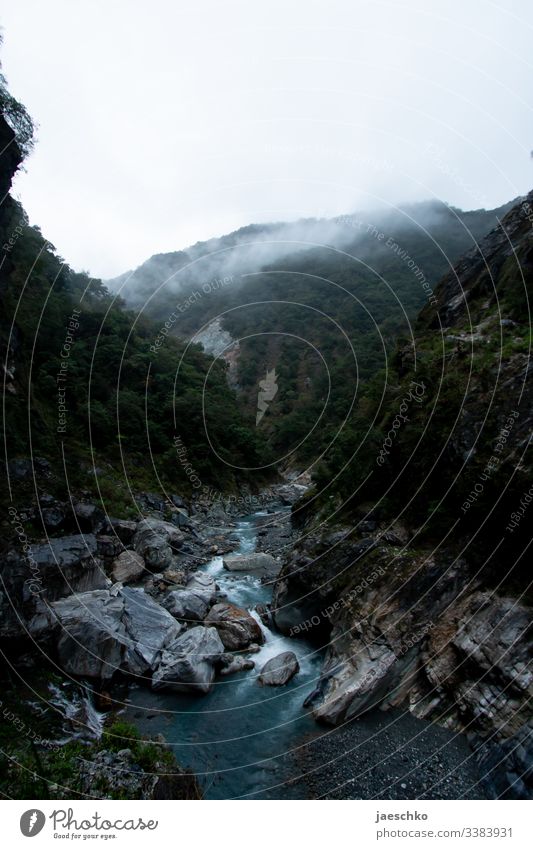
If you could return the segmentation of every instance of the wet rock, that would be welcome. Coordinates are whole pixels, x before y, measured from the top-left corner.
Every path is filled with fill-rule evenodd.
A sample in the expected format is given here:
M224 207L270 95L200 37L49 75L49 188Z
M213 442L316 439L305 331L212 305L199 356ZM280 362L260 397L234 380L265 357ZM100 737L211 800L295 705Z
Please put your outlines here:
M261 685L276 686L282 686L289 682L297 673L300 668L296 655L291 651L281 653L275 657L270 659L262 668L258 681Z
M227 602L220 602L212 607L206 618L205 623L216 628L226 649L233 651L246 648L252 643L261 644L265 641L261 628L255 619L245 610Z
M216 629L211 627L197 626L187 631L170 644L162 656L161 661L153 674L152 687L156 690L170 690L180 692L192 692L208 693L212 687L215 675L215 665L219 663L224 651L224 647Z
M145 571L145 565L144 560L141 555L134 551L126 550L121 553L114 561L112 565L112 576L114 581L124 583L132 582L140 579Z

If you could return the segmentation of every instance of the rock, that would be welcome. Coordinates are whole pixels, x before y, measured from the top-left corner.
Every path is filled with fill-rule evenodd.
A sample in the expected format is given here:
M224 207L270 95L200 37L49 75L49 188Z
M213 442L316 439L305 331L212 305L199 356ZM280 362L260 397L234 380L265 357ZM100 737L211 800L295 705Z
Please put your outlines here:
M206 616L209 610L210 604L210 597L201 591L196 591L185 588L169 591L165 597L163 604L168 611L179 620L183 620L188 622L195 621L202 621Z
M173 505L178 508L183 508L186 506L184 500L179 496L173 493L170 497Z
M266 662L261 671L258 681L261 685L276 686L282 686L289 682L296 674L300 668L296 655L292 651L280 653L280 654Z
M52 620L51 625L58 632L57 649L59 660L65 671L72 675L105 681L111 679L118 670L137 676L144 675L157 666L163 649L177 637L180 631L180 626L171 615L140 589L124 588L114 588L110 590L96 590L57 601L51 605Z
M78 524L80 531L90 531L94 533L98 533L105 532L106 523L104 511L92 503L78 501L73 503L73 512Z
M240 655L224 654L221 659L222 667L220 673L221 676L227 676L238 672L250 670L255 667L255 662Z
M48 530L56 530L63 526L67 518L67 511L58 502L56 505L42 509L41 514L43 525Z
M294 504L304 495L308 488L307 485L293 483L276 487L276 493L283 504L292 506Z
M173 525L164 521L153 519L144 519L138 524L134 539L135 550L144 557L146 566L152 570L161 571L171 566L173 557L173 551L178 551L183 543L183 534Z
M162 650L180 634L181 627L169 613L142 590L128 587L120 590L119 595L124 599L124 613L122 618L126 631L127 636L130 641L124 657L124 669L133 674L143 675L154 669L160 658Z
M46 459L39 457L34 457L33 460L27 458L15 459L8 462L8 469L10 477L16 480L29 480L34 478L38 479L51 477L51 468L50 464Z
M127 583L138 580L143 574L145 570L144 560L141 555L134 551L126 550L121 553L114 561L112 565L112 576L115 582Z
M231 651L247 648L252 643L262 644L265 640L262 631L256 620L245 610L226 602L221 602L212 607L205 620L205 624L214 626L217 630L225 648Z
M5 603L1 606L0 625L0 636L8 637L21 636L25 633L24 622L29 623L35 615L38 602L56 600L72 593L107 587L108 582L101 561L96 555L97 547L96 538L90 534L49 538L45 544L30 545L26 556L20 551L12 549L0 559Z
M156 690L170 690L180 692L185 692L189 691L207 693L212 687L215 675L215 666L220 660L224 652L224 647L216 629L209 627L197 626L187 631L170 644L163 654L161 660L152 677L152 687Z
M237 555L226 555L223 560L224 568L230 571L235 571L252 573L273 578L279 574L281 565L272 555L262 552L257 553Z
M190 527L190 519L186 510L182 508L177 508L172 514L171 519L171 523L175 525L179 528L186 528Z
M185 569L181 569L174 566L164 571L162 576L165 581L170 584L176 584L184 587L187 582L187 573Z
M100 556L107 560L110 560L119 556L124 549L124 545L116 537L105 535L100 535L96 537L97 543L97 549Z

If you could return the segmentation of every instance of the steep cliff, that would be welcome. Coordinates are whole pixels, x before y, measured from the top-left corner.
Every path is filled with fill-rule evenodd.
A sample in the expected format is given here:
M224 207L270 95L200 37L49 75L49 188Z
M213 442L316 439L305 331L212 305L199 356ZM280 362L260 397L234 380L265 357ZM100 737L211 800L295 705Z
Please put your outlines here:
M401 342L386 379L384 407L377 409L375 384L364 390L356 416L375 418L369 441L358 445L347 442L318 479L319 486L293 511L302 531L301 541L284 566L275 591L275 619L282 631L312 635L327 648L320 683L307 702L318 720L337 725L375 706L403 705L413 713L467 732L499 793L524 797L531 794L530 700L532 695L530 579L524 563L530 538L532 401L529 304L533 267L533 193L514 206L500 224L442 280L435 292L436 303L423 308L412 340ZM505 768L496 766L498 751Z

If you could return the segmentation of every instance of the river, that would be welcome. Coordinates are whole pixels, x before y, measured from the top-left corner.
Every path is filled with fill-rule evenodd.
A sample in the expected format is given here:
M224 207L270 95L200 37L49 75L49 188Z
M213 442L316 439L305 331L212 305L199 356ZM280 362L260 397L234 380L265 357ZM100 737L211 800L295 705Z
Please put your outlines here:
M224 569L221 556L216 556L200 569L214 576L220 589L231 603L250 610L261 626L265 641L259 652L248 656L255 661L255 669L216 680L212 691L205 696L156 693L140 687L132 688L127 716L147 735L162 733L174 752L179 764L195 772L207 799L257 798L261 799L298 798L303 791L299 784L290 783L296 769L291 751L305 736L316 731L316 724L303 706L304 699L314 687L320 670L321 657L314 647L304 640L287 638L265 626L254 611L256 605L270 603L273 587L261 583L259 578L241 573L231 573ZM288 649L296 654L300 665L300 672L284 687L261 687L256 679L268 659ZM256 549L258 524L268 514L260 511L237 521L234 533L240 541L234 553L248 553ZM273 521L280 521L279 513Z

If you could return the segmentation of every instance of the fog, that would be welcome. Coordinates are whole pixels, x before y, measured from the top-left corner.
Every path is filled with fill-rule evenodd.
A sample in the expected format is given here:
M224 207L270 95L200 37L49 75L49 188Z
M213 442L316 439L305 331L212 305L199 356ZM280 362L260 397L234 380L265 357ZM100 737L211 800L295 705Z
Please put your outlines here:
M135 267L154 254L176 250L253 222L292 221L305 217L319 219L437 197L464 209L493 208L530 189L532 180L531 44L533 9L529 0L509 0L495 4L482 0L432 0L431 4L377 0L333 0L329 2L216 2L135 2L6 0L3 10L3 68L13 94L23 102L39 125L37 147L14 186L30 216L74 267L107 279ZM332 234L325 230L316 241L329 242Z

